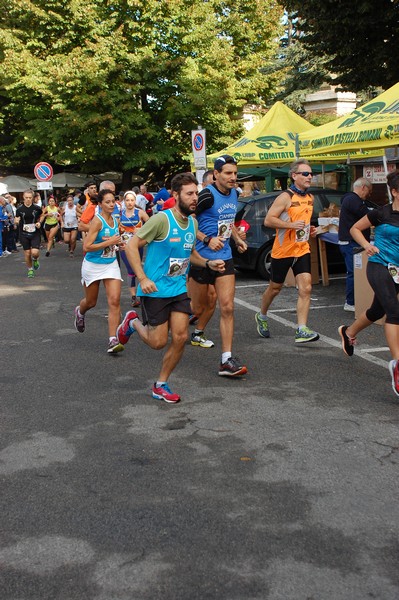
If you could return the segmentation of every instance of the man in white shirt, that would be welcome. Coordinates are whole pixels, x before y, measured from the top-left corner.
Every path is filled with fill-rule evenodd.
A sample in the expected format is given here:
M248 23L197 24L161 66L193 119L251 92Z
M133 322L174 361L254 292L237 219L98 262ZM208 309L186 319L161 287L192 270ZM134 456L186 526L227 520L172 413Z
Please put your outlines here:
M136 207L140 208L141 210L146 211L146 207L148 203L148 201L143 194L140 193L140 189L136 186L132 188L134 189L133 190L136 195Z

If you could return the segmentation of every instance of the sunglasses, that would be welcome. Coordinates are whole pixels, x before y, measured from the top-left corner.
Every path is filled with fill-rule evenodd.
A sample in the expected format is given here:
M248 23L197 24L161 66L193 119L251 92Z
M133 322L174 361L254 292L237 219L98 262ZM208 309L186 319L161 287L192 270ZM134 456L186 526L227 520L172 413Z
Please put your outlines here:
M301 172L297 172L294 174L299 174L305 176L303 177L307 177L309 176L313 177L313 173L310 171L303 171Z

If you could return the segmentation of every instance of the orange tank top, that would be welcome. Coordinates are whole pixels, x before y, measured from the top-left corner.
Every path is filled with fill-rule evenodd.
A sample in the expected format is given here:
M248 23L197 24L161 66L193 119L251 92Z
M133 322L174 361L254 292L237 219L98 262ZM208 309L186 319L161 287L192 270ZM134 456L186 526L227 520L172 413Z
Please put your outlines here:
M291 196L291 203L289 208L280 215L280 219L288 222L305 221L305 226L303 230L285 229L277 229L272 251L272 257L277 259L282 258L299 257L310 252L310 247L308 242L310 231L310 225L313 209L313 196L309 194L302 196L287 189L287 191Z

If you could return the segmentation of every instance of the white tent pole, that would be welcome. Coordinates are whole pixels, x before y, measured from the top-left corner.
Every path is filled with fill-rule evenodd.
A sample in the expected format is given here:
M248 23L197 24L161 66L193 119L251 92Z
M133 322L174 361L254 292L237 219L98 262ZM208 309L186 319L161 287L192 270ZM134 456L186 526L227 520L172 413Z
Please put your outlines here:
M383 158L383 162L385 175L387 178L388 172L388 166L386 154L386 150L384 150ZM388 184L387 185L387 190L388 194L389 202L392 203L392 198L390 190Z

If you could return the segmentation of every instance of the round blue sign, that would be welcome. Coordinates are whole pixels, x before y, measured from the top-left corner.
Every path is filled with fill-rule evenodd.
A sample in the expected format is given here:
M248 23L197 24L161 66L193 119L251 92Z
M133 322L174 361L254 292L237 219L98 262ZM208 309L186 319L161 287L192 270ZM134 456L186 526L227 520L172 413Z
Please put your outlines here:
M50 164L49 164L45 162L39 162L34 168L34 174L36 179L40 181L48 181L52 179L53 175L53 170Z
M201 151L204 146L204 139L202 135L203 134L197 133L194 137L193 143L195 151Z

